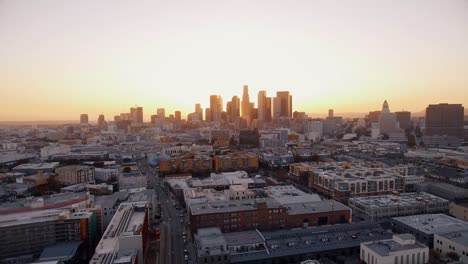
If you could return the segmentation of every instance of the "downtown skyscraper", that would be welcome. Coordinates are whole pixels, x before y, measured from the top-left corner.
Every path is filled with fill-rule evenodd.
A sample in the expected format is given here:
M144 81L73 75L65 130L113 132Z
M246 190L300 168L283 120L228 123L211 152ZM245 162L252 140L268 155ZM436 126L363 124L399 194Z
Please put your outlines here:
M248 119L250 118L250 114L251 108L249 96L248 87L249 86L245 85L243 87L243 92L241 106L241 114L243 118Z
M278 91L276 96L273 101L274 108L274 118L287 117L292 117L292 96L291 96L289 91Z
M260 122L266 121L267 109L267 100L266 91L262 90L258 92L258 121L262 121Z
M207 117L207 121L220 122L221 120L221 114L223 110L223 108L222 97L219 95L211 95L210 98L210 114L211 112L210 120L208 120L208 115Z

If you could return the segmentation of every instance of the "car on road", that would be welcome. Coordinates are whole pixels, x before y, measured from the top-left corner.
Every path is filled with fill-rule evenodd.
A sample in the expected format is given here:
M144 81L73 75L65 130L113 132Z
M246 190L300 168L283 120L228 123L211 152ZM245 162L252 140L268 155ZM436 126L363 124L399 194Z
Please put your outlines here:
M184 260L188 260L189 258L187 254L184 256Z
M188 250L186 249L184 249L184 253L187 254L188 254Z
M185 221L182 219L180 219L180 223L183 223Z
M182 235L185 236L186 236L186 232L182 232Z

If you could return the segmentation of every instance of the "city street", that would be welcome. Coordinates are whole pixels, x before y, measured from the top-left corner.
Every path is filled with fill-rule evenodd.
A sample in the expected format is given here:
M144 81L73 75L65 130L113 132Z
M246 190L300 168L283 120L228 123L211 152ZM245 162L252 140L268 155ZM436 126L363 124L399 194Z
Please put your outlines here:
M173 263L177 264L188 263L196 263L195 254L189 227L187 214L185 213L183 209L177 210L176 207L182 208L181 207L176 200L172 198L172 194L165 190L163 180L158 178L158 173L143 161L139 163L141 170L145 172L148 178L148 184L150 188L154 188L160 204L162 217L160 226L161 230L159 259L159 263ZM185 256L184 249L187 249L188 260L185 260ZM183 231L186 233L185 240L188 242L184 243ZM181 222L180 214L183 214L183 222Z

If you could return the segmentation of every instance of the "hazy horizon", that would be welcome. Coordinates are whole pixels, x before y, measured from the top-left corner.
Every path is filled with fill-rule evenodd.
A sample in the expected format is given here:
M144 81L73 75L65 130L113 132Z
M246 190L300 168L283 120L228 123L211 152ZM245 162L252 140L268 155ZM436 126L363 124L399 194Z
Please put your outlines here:
M330 107L337 113L364 113L380 109L383 101L388 100L392 111L422 112L428 104L451 103L468 104L468 1L412 0L383 1L366 0L346 1L324 0L271 1L223 0L181 1L113 1L109 0L55 1L0 0L0 86L2 101L1 121L62 120L78 120L80 113L88 113L92 122L102 113L107 120L137 104L144 108L145 121L161 107L166 108L166 115L181 110L184 117L194 110L195 103L201 103L203 108L208 107L210 94L222 95L224 105L234 95L241 96L243 84L249 84L251 101L256 102L258 90L267 90L267 96L274 96L276 91L289 90L293 96L293 111L325 114Z

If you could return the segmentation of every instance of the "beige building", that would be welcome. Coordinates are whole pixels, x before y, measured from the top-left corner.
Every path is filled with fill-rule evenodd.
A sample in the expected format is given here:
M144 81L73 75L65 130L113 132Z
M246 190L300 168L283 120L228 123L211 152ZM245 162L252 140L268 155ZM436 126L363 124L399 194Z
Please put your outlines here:
M458 219L467 221L468 219L468 203L463 203L457 204L451 201L449 209L449 214L454 217Z
M57 175L55 179L58 183L67 184L89 183L94 184L95 182L95 168L91 166L72 165L66 166L55 169Z
M459 261L464 263L468 262L468 231L457 232L452 232L441 234L434 234L434 251L435 251L444 256L450 252L456 253L460 257Z
M402 234L398 235L394 235L392 239L375 241L361 244L361 252L360 256L362 263L373 264L423 264L428 263L429 257L429 249L428 247L417 242L416 241L414 236L410 234Z

